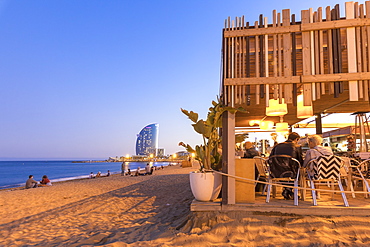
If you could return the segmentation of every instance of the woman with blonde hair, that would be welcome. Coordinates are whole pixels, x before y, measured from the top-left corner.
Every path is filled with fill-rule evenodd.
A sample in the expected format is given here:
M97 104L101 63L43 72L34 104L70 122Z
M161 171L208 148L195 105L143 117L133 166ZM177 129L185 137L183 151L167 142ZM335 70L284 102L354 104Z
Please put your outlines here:
M323 140L321 136L317 135L311 135L307 137L307 139L308 145L310 149L306 152L305 158L304 160L303 167L306 167L309 161L313 159L315 159L321 156L329 155L333 155L333 153L330 147L325 147L321 146Z

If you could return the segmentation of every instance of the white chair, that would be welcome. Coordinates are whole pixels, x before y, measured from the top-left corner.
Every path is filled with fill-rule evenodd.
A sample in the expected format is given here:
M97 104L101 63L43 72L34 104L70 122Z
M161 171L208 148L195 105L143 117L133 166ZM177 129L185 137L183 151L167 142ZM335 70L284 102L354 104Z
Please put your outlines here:
M369 192L369 194L367 193L365 194L365 198L369 198L368 197L370 193L370 188L369 184L370 178L370 170L369 172L370 164L370 159L367 159L360 162L356 160L352 159L351 161L357 165L354 166L355 170L356 168L357 174L352 174L352 178L354 181L356 186L357 184L357 182L360 181L362 182L363 191L368 192Z
M310 181L310 186L311 184L313 202L314 206L317 206L316 192L315 185L330 185L332 190L334 190L336 184L339 187L345 206L348 207L348 203L341 181L341 169L344 164L343 160L339 157L334 155L330 155L326 156L320 156L315 159L310 161L307 165L307 174ZM334 193L332 193L332 200L334 196Z
M274 155L269 157L267 161L268 165L268 182L270 183L267 187L267 193L266 202L268 203L270 200L271 189L273 185L271 183L287 185L292 185L297 188L294 188L294 205L297 206L298 204L298 184L300 168L300 162L292 157L285 155ZM275 197L276 189L273 193L273 197Z
M268 179L268 170L267 159L263 157L257 156L253 157L253 158L255 162L255 166L257 170L258 173L257 178L256 180L259 181L259 179L264 178L266 182ZM266 190L267 186L266 184L265 184L263 190L262 189L262 194L263 196ZM256 186L258 182L256 182L255 184Z

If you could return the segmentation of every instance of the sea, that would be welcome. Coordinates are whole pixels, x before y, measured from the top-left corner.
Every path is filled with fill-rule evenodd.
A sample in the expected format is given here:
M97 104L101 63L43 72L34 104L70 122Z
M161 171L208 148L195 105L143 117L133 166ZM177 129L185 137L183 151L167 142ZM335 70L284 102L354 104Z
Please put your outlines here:
M124 170L130 169L132 172L139 168L143 170L147 162L93 162L95 161L89 162L61 161L0 161L0 189L12 188L25 186L25 183L29 176L29 175L33 175L36 181L40 181L43 175L47 175L51 182L57 182L77 179L88 178L91 171L95 174L100 171L104 177L108 170L113 174L121 173ZM154 166L168 166L170 162L149 162Z

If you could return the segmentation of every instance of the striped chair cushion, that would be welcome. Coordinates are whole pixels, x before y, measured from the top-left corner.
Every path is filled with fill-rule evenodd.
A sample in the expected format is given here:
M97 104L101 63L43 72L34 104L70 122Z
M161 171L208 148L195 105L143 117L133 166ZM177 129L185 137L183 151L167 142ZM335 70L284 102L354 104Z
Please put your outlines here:
M319 156L316 160L314 167L313 167L315 175L314 174L314 179L338 179L340 175L340 169L342 164L342 160L338 157L333 155L328 155L330 156Z

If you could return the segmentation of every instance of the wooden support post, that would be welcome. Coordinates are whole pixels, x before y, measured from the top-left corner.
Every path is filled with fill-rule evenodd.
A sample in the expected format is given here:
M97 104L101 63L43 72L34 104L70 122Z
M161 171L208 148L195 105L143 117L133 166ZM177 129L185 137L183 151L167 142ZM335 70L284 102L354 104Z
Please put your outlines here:
M316 127L316 134L321 135L323 133L322 130L322 122L321 113L317 114L316 115L315 123Z
M227 111L223 113L222 120L222 124L223 128L222 129L222 172L231 175L235 175L235 115ZM235 204L235 179L224 176L222 178L222 205L231 204Z

